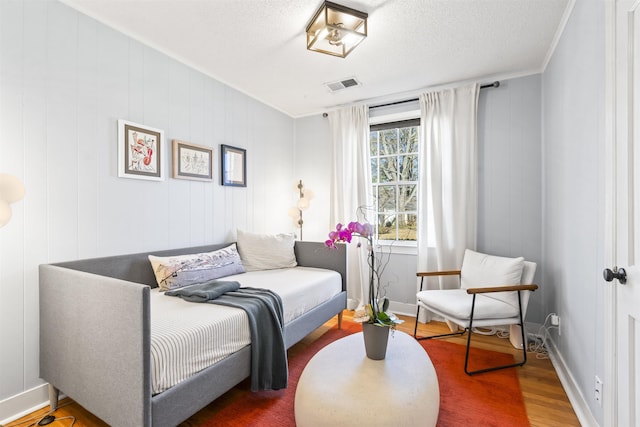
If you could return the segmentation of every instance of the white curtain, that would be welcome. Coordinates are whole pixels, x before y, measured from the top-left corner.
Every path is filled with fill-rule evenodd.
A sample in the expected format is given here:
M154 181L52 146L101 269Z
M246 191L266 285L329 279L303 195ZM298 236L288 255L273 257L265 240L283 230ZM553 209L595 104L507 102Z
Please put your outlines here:
M344 108L328 113L332 145L332 167L330 189L330 228L327 232L334 229L337 223L347 224L352 221L364 221L363 217L358 217L359 209L371 206L372 196L371 173L369 155L369 126L368 107L363 104ZM357 248L357 242L353 241L347 245L348 263L347 292L347 308L354 309L361 305L367 300L369 271L366 258L367 253L365 244L361 248ZM374 222L375 218L365 218L370 222Z
M479 90L478 83L467 86L426 93L420 95L421 117L421 133L419 153L418 218L418 271L436 271L460 268L465 249L476 249L477 235L477 109ZM436 281L429 283L429 288L438 287L445 288L457 286L457 281Z

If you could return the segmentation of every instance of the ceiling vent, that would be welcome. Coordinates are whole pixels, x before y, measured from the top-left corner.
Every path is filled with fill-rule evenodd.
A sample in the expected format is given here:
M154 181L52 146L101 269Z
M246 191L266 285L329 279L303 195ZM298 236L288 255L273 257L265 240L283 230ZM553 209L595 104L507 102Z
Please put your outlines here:
M331 93L335 92L349 88L354 87L361 86L361 83L353 77L349 78L335 82L325 83L325 85Z

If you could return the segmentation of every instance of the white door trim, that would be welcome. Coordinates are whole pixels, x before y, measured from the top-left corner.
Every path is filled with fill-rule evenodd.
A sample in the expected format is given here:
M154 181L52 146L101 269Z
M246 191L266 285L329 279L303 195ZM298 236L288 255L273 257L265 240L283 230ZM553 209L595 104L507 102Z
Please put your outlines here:
M616 189L616 149L615 145L616 137L616 56L615 52L616 44L616 0L606 0L605 5L605 131L605 205L605 222L604 239L605 243L604 260L604 266L614 266L616 262L616 255L615 238L617 230ZM615 351L617 345L616 338L616 285L602 282L605 287L604 328L604 358L605 368L602 399L604 408L604 426L617 426L617 367Z

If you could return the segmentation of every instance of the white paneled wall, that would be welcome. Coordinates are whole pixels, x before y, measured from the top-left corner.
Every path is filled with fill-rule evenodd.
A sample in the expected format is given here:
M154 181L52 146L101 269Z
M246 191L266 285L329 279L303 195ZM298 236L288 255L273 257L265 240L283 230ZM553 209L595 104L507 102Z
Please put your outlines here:
M5 401L41 384L38 375L38 265L43 263L233 240L236 227L258 232L292 231L287 209L293 202L293 119L53 0L26 1L0 0L0 172L15 174L26 183L26 199L14 205L13 221L0 230L0 421ZM164 182L117 178L117 119L125 119L165 130ZM214 148L214 182L203 182L171 179L171 140L175 138ZM248 188L223 187L219 184L220 143L247 148Z
M295 119L295 135L296 139L295 152L295 176L297 180L302 180L305 188L312 190L314 195L307 210L303 211L303 240L322 241L327 239L329 233L336 224L329 224L329 212L330 194L329 190L332 158L332 149L328 122L328 118L319 115ZM291 191L293 192L295 182L292 182Z

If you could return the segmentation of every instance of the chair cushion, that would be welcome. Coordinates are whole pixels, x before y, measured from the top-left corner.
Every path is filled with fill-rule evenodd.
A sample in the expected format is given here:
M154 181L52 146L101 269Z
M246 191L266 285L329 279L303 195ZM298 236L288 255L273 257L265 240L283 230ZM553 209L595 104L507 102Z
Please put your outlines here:
M461 270L461 289L515 285L521 283L522 274L524 263L524 257L512 258L502 257L484 254L467 249L465 253ZM484 296L504 302L511 305L517 309L518 307L517 292L510 292L485 294Z
M473 296L468 294L465 289L448 289L446 290L432 290L422 291L417 294L418 303L428 309L430 309L443 316L452 320L458 319L468 321L470 317ZM518 316L518 309L513 306L495 298L489 298L483 295L477 295L474 311L474 320L501 318L509 318Z

